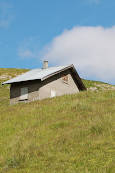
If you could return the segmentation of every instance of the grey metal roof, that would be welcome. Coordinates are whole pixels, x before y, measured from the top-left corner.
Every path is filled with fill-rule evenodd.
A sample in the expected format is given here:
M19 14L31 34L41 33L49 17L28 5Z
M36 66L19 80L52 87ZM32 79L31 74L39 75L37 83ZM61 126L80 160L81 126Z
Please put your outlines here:
M72 65L68 65L70 66L62 66L54 67L50 67L46 69L34 69L27 72L23 74L9 80L2 83L3 85L5 84L9 84L17 82L27 81L32 80L40 79L42 81L46 79L46 78L55 74L60 71L62 71L69 68L73 67L74 69L74 66Z

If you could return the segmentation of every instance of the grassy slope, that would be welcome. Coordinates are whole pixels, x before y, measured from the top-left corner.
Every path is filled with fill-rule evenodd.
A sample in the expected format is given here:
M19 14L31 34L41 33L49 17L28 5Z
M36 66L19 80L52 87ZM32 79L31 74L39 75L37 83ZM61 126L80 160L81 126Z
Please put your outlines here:
M12 106L9 105L9 88L6 84L6 86L0 86L0 172L7 173L79 173L115 173L115 167L114 165L115 161L115 91L109 90L105 91L93 92L90 91L78 93L78 94L59 97L52 99L47 99L42 101L38 101L26 104L20 104ZM18 74L23 71L19 70L20 71L10 69L9 71L11 76ZM89 82L85 81L88 87L93 86L93 81L90 86ZM4 73L4 69L0 69L1 76ZM9 70L7 68L6 72Z

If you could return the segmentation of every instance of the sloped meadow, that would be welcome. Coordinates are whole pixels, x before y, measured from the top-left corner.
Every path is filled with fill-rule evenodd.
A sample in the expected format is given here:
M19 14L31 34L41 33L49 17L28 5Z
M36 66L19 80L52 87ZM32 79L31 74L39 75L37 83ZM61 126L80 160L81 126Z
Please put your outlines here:
M23 103L15 105L9 105L9 86L8 85L4 86L0 86L0 172L3 173L73 173L115 173L115 90L93 91L87 91L72 95L67 95L50 99L46 99L41 101L37 101L25 104ZM13 73L11 69L10 71L11 75ZM1 83L3 80L1 78Z

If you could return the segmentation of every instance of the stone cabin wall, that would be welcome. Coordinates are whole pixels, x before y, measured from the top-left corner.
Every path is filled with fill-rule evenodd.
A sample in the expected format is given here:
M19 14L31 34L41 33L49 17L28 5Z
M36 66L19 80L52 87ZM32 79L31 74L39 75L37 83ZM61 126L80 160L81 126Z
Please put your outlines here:
M55 90L56 96L60 96L66 94L71 94L79 92L78 88L71 74L71 70L67 70L63 72L62 72L51 77L41 82L41 80L36 80L23 82L17 83L12 84L10 88L10 103L13 104L21 102L20 99L21 92L21 88L26 87L28 87L28 100L23 101L25 102L29 102L37 100L41 100L46 98L50 98L51 97L51 93L52 89L54 92Z

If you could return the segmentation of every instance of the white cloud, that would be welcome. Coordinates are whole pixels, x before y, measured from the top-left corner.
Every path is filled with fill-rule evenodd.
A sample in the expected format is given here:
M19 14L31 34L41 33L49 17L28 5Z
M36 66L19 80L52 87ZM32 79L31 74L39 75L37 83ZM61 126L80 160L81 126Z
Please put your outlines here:
M92 79L102 80L106 82L114 82L115 85L115 27L108 28L98 27L75 27L70 30L66 30L60 35L54 38L51 43L46 46L43 51L43 57L48 60L53 64L59 65L66 64L74 64L80 73L82 77Z
M36 37L32 37L24 39L20 44L18 48L18 56L21 58L38 58L39 56L40 47L39 43L39 39L36 35Z
M34 56L33 52L31 50L25 49L27 50L20 49L19 52L19 56L24 58L28 57L26 58L33 58Z
M11 11L12 7L13 8L9 3L5 2L0 2L0 28L5 28L9 26L12 22L14 17Z

